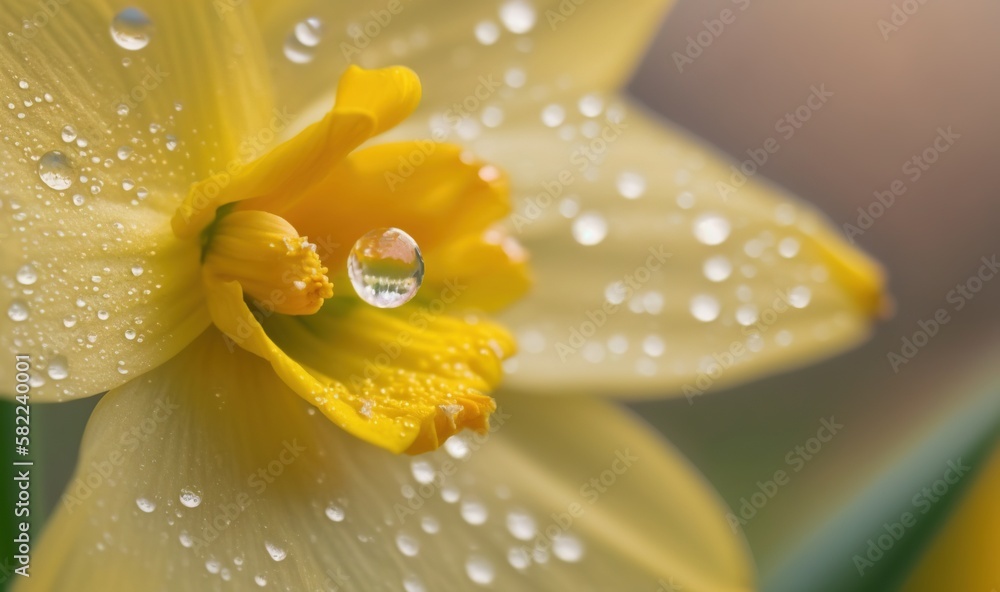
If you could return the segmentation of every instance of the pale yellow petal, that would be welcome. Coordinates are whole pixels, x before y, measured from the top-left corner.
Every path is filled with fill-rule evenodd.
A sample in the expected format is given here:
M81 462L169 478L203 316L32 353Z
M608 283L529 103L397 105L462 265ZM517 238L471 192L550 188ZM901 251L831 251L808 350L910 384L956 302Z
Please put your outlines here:
M33 557L33 577L19 580L20 590L248 589L313 590L401 590L474 590L476 578L496 590L651 590L734 591L752 589L753 576L744 545L729 529L716 495L680 455L632 419L609 405L580 399L571 407L530 398L507 398L489 436L454 440L448 450L413 458L392 455L348 437L283 386L266 362L239 350L232 354L212 329L192 347L160 369L106 395L88 426L79 470ZM142 442L122 439L134 429L142 430Z
M730 164L680 132L626 104L611 104L602 116L588 121L578 114L571 121L587 134L568 141L531 120L507 123L469 144L478 154L509 172L516 202L510 228L531 253L536 288L503 318L520 342L522 353L512 365L509 385L551 394L568 390L631 396L688 395L690 399L742 380L816 360L857 344L888 306L881 267L849 243L815 210L754 175L743 183L732 180Z
M527 81L520 86L525 97L529 88L581 93L615 90L629 77L671 3L666 0L636 0L625 5L611 0L515 0L456 3L445 0L334 2L311 0L276 2L258 0L253 3L262 21L263 33L275 70L281 101L297 108L307 106L330 94L329 81L352 62L369 68L400 64L415 69L424 86L424 107L439 111L458 103L457 116L464 101L475 102L474 112L498 96L507 72L521 72ZM318 27L305 21L312 18Z
M148 45L135 51L118 46L111 35L113 18L128 5L117 2L2 2L0 13L4 42L1 48L0 124L5 140L0 147L2 215L0 219L0 276L2 280L0 350L32 356L36 402L100 393L142 373L176 353L208 325L208 313L200 303L198 266L200 247L197 239L179 243L172 236L168 220L191 183L240 155L241 144L253 139L271 115L266 69L252 19L243 8L221 20L210 3L164 2L142 7L149 26L133 16L139 36L148 35ZM3 365L0 382L11 385L12 365Z

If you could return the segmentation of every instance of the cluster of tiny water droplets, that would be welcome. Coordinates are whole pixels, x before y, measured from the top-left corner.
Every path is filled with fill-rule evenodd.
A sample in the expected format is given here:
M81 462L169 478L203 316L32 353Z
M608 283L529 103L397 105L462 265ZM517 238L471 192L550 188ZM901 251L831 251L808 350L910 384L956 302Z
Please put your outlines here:
M94 393L71 379L79 368L96 367L128 377L132 372L129 351L150 339L149 332L169 329L145 322L156 311L148 306L138 315L136 304L165 289L155 258L166 246L152 219L127 213L143 211L145 200L154 196L148 185L156 178L182 186L195 180L196 173L179 152L186 129L179 129L172 113L151 122L146 100L172 100L162 78L153 77L158 64L150 60L148 47L155 42L154 24L140 8L126 8L112 17L104 34L126 57L111 59L124 76L103 78L99 68L82 93L66 87L67 81L46 70L30 70L3 94L1 160L10 168L32 169L33 175L7 175L0 204L9 221L11 247L21 250L16 274L2 279L7 293L4 306L15 327L9 337L16 348L34 352L39 373L32 379L60 398ZM92 103L78 112L66 109L70 93ZM176 102L173 113L179 114L184 107ZM43 252L44 260L32 260Z

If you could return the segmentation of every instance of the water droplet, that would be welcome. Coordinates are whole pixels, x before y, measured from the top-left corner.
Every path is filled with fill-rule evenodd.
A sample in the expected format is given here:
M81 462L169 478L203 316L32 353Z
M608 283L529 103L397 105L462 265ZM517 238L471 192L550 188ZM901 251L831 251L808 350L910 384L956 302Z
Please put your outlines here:
M141 276L144 272L144 268L140 265L133 265L131 268L132 275L136 277L137 277Z
M758 312L756 306L750 304L746 304L740 306L737 310L735 316L738 323L742 326L749 326L754 324L758 318Z
M61 137L63 141L68 143L76 140L77 136L77 132L75 128L71 125L66 125L61 132Z
M426 589L422 581L418 576L412 574L406 576L403 581L403 584L405 592L426 592Z
M320 43L322 36L322 23L318 18L312 17L304 20L296 24L294 28L294 34L297 40L303 45L307 47L315 47Z
M173 151L177 149L178 143L177 137L173 135L169 134L166 136L166 140L165 145L168 151Z
M707 279L714 282L721 282L727 279L731 274L733 269L732 264L726 256L720 255L709 258L703 263L703 272Z
M267 584L267 580L265 576L260 574L254 575L254 582L260 587L265 587Z
M403 555L410 557L416 556L419 552L420 545L417 539L409 535L400 533L396 536L396 543L397 547Z
M458 459L462 459L468 456L470 449L467 441L461 435L456 435L449 438L445 441L444 447L447 453L453 458Z
M348 271L353 287L363 301L380 308L394 308L402 305L414 297L420 287L424 272L424 264L417 242L406 233L396 228L380 228L368 232L355 243L348 260Z
M38 174L42 181L49 187L55 190L65 190L73 184L74 169L68 158L62 152L56 151L50 151L43 155L38 162Z
M422 460L416 460L411 462L411 470L418 483L425 484L429 484L433 482L435 477L435 472L433 467L429 462Z
M20 80L19 83L19 88L23 89L27 89L29 88L29 84L28 82L24 80Z
M429 534L434 534L440 531L440 525L439 521L435 518L431 516L425 516L421 518L421 527L423 531Z
M85 198L83 195L79 194L75 194L72 198L72 202L77 206L82 206L85 202Z
M303 44L293 31L288 36L283 47L283 52L286 58L293 63L298 64L305 64L311 62L314 58L314 48Z
M811 299L811 290L805 286L797 286L790 291L788 295L789 304L796 308L805 308L809 303Z
M340 522L344 520L345 514L344 510L338 506L332 505L325 509L325 513L328 518L332 521L336 522Z
M12 301L7 311L9 318L16 322L23 322L29 317L29 306L22 300L18 299Z
M134 340L136 336L136 331L132 329L129 329L125 330L124 335L128 340Z
M713 321L719 316L720 310L720 306L719 302L715 297L705 294L693 296L690 302L690 313L698 320L704 322L709 322Z
M121 185L123 190L127 191L131 191L135 186L135 182L131 179L127 178L123 179Z
M642 347L645 354L651 357L660 357L665 351L665 344L660 336L654 335L648 335L643 341Z
M513 510L506 516L506 525L508 530L515 538L525 541L530 540L536 536L537 532L537 526L533 517L525 511L519 510Z
M118 115L123 117L129 115L130 109L128 105L124 103L119 103L116 107L116 112Z
M567 562L577 562L582 558L584 550L582 542L575 537L567 534L557 534L553 540L553 552L557 558Z
M504 75L504 80L507 85L512 88L521 88L526 82L526 73L521 68L509 68Z
M33 266L29 264L25 264L18 269L16 273L16 278L19 283L23 285L33 285L37 280L37 274Z
M149 513L153 512L156 508L156 504L155 502L144 497L140 497L136 499L136 503L138 507L141 511L145 513Z
M122 146L117 149L117 155L118 159L123 161L128 159L133 152L132 148L128 146Z
M603 100L598 96L594 94L587 94L580 98L578 102L578 108L585 117L597 117L602 112L604 107Z
M287 552L282 548L270 542L265 541L265 547L267 551L271 557L274 561L280 561L284 560L287 556Z
M76 324L78 319L75 315L69 315L63 318L63 323L64 327L68 328L72 328Z
M179 500L183 505L189 508L195 508L199 506L202 500L200 494L193 490L188 488L184 488L180 490Z
M697 239L702 243L706 245L717 245L723 243L729 236L731 229L729 221L722 217L716 214L703 214L696 219L694 223L694 233Z
M501 108L494 105L491 105L484 108L480 116L483 125L490 128L496 128L503 122L504 114Z
M464 520L471 525L480 525L486 522L488 515L487 509L482 503L474 501L463 501L460 512Z
M510 565L516 569L521 570L526 569L530 564L530 558L526 550L520 547L511 547L508 551L507 557Z
M136 7L129 7L119 12L114 18L111 25L110 31L115 43L124 49L131 51L140 50L148 45L152 28L152 23L146 13Z
M48 365L47 373L50 378L54 380L62 380L68 377L68 362L65 356L57 355L51 359Z
M572 226L572 234L575 240L582 245L596 245L603 241L607 234L608 230L607 223L603 216L595 212L585 212L574 220Z
M219 561L215 559L207 559L205 565L206 569L209 573L214 574L218 574L221 568L221 565Z
M550 104L543 108L541 115L541 119L544 125L548 127L556 127L562 124L565 119L565 110L560 105L554 104Z
M635 199L642 196L646 190L646 178L639 173L626 171L619 174L617 181L617 189L622 196L628 199Z
M536 12L534 7L528 0L509 0L500 7L499 13L500 18L505 27L513 33L518 34L526 33L534 27L536 20Z
M469 578L475 583L482 585L487 585L493 582L495 575L494 567L488 559L478 556L470 556L466 562L466 572Z
M494 21L486 20L478 23L475 27L474 33L477 40L484 45L492 45L498 40L500 33L500 29Z
M798 240L792 237L786 237L779 242L778 249L780 256L787 258L794 258L798 253L800 248L800 244Z
M194 542L193 538L188 532L182 531L179 535L179 540L182 545L186 548L191 548Z

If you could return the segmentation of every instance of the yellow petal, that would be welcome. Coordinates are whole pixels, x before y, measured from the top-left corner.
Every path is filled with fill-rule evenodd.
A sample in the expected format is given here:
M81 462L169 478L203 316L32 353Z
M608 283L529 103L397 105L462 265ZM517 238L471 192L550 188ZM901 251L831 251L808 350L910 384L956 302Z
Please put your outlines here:
M495 405L485 393L500 379L500 360L511 353L512 347L503 331L485 323L468 323L440 315L444 307L423 309L412 307L387 311L362 304L357 299L332 299L319 313L304 318L270 314L266 309L253 311L266 320L267 333L244 302L238 282L225 282L206 274L209 306L215 325L229 337L232 347L241 347L270 361L280 378L299 395L319 408L330 420L356 437L391 451L415 454L436 448L448 437L466 428L483 431ZM442 292L441 301L452 298Z
M623 105L610 105L608 117L594 121L597 135L568 142L532 121L510 122L470 147L510 173L516 198L510 231L531 251L536 288L503 318L524 346L510 383L524 389L548 386L542 392L586 391L631 396L687 395L689 399L751 377L813 361L858 343L887 306L881 267L848 243L813 209L756 177L723 196L717 183L732 183L730 164L665 124Z
M90 395L116 386L172 356L206 327L210 318L200 302L199 242L177 242L170 231L169 219L191 182L205 175L214 163L234 158L238 146L270 111L266 69L254 28L245 8L220 21L211 4L161 3L142 7L150 23L148 46L133 52L117 46L110 32L119 3L95 1L32 4L4 1L0 7L0 27L5 32L0 54L2 104L16 107L0 109L0 126L6 139L0 146L0 174L4 183L0 227L0 275L3 279L0 350L33 356L36 402ZM0 370L0 382L12 385L10 365Z
M355 152L331 170L326 178L303 193L293 205L275 204L267 200L252 200L239 205L248 208L268 208L288 220L298 231L311 237L320 244L323 261L333 271L335 285L348 285L344 272L349 252L357 239L373 228L398 227L414 238L421 249L427 271L422 292L433 293L444 289L447 283L461 285L460 298L447 305L466 309L495 310L518 299L528 287L526 255L491 229L510 209L507 180L496 168L470 156L457 146L425 140L378 145Z
M943 529L935 536L902 589L907 592L916 592L936 590L993 590L1000 586L1000 567L996 560L1000 547L1000 507L996 504L1000 493L1000 448L998 448L979 470L979 475L953 515L949 517Z
M88 426L80 466L32 559L32 578L19 578L20 590L255 589L263 581L266 589L313 590L338 588L354 590L401 589L405 582L432 590L479 589L473 580L488 581L498 590L582 589L740 591L752 589L752 568L743 543L729 528L715 493L678 453L630 417L607 405L582 398L571 407L532 399L510 398L488 436L456 439L444 450L417 458L398 457L352 439L315 413L277 380L266 362L244 352L229 353L218 333L212 331L164 367L106 395ZM120 436L146 424L144 442L126 447Z
M319 181L347 154L369 138L395 125L411 113L420 100L420 83L412 71L399 67L368 71L353 66L342 75L334 107L324 117L248 165L231 167L194 185L173 219L174 230L181 237L191 236L202 230L213 218L218 207L235 201L256 198L276 204L286 204L299 198L304 189ZM275 207L260 207L271 211Z
M426 107L443 110L457 103L451 114L461 116L461 104L467 100L475 103L474 114L500 94L506 72L521 72L526 82L516 85L525 92L512 99L517 102L528 96L527 88L557 88L577 94L617 89L629 77L672 1L642 0L629 3L627 11L612 0L567 1L563 0L518 0L462 3L460 7L446 0L429 0L418 3L371 0L347 3L306 0L279 2L259 0L252 3L261 19L265 41L275 67L281 102L297 109L328 101L325 77L353 63L369 68L401 63L415 70L423 82ZM321 38L315 47L304 46L294 33L305 29L310 42L308 16L317 19ZM487 41L495 30L496 41L488 45L477 40L477 29ZM309 63L291 63L288 55L310 57Z

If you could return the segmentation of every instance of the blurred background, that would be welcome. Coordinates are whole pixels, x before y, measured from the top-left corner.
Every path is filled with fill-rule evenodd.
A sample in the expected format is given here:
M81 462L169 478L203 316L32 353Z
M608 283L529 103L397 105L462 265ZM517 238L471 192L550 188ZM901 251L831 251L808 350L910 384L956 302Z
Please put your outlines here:
M886 266L896 304L895 316L879 325L873 339L861 348L821 364L705 397L692 406L684 399L633 405L702 471L734 510L778 470L788 468L786 456L815 435L823 419L834 418L844 430L808 460L743 526L765 590L890 590L900 586L975 481L996 437L1000 411L1000 322L1000 280L988 282L911 361L894 372L886 356L946 304L949 291L975 274L982 260L1000 252L1000 208L992 159L1000 150L1000 82L994 60L1000 56L1000 2L975 1L946 3L942 0L807 2L791 0L679 0L630 84L630 92L667 118L740 160L773 133L774 124L821 84L834 95L762 168L760 173L817 206L838 226L858 223L858 212L899 179L908 189L854 240ZM897 520L923 486L941 476L948 460L960 458L974 470L916 526L920 532L907 537L861 578L853 560L886 521ZM78 442L95 399L36 409L37 421L69 442ZM913 182L903 164L933 144L940 128L952 130L958 139ZM695 60L678 65L677 55L726 8L736 15ZM47 451L65 462L62 468L48 461L42 489L53 505L75 459L75 449ZM996 564L997 548L968 548L968 555Z
M896 304L895 316L878 326L874 338L862 347L825 363L706 397L691 406L685 399L634 405L702 470L734 510L777 470L787 467L785 455L815 435L822 419L833 415L845 430L812 458L744 528L766 590L892 590L907 566L918 562L933 528L895 548L861 579L851 556L864 552L867 539L882 532L882 520L897 520L923 486L942 475L946 460L984 450L995 439L1000 388L1000 322L1000 282L988 283L913 359L894 373L886 356L944 306L949 292L977 272L981 257L1000 253L1000 208L993 157L1000 153L1000 82L994 63L1000 52L1000 38L990 32L1000 20L1000 3L848 0L841 2L682 0L677 3L631 83L631 92L655 110L739 160L773 133L775 122L802 102L815 84L835 94L762 168L761 173L821 209L835 225L858 224L858 208L867 208L895 180L903 180L908 190L854 241L885 265ZM941 127L961 136L915 182L901 167L931 145ZM675 57L726 8L737 16L691 64ZM964 551L994 565L1000 548L973 548Z

